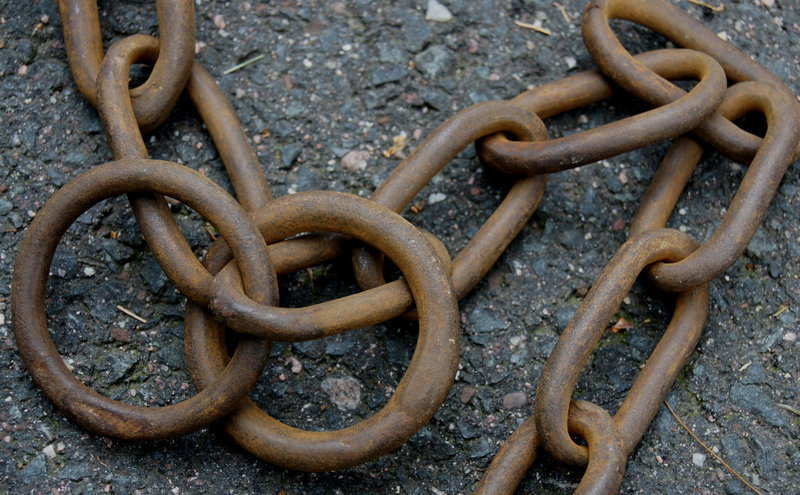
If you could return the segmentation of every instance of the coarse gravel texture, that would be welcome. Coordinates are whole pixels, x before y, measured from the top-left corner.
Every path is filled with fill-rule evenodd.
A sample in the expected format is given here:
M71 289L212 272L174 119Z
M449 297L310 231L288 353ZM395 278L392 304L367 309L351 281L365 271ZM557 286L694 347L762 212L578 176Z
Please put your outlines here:
M250 455L213 428L171 440L130 443L89 434L56 410L32 382L16 350L10 312L11 272L17 246L30 220L54 191L79 174L111 158L96 112L76 90L67 66L56 1L1 1L0 6L0 233L0 493L81 493L450 494L470 492L501 444L532 411L536 383L549 352L591 283L625 238L638 201L666 148L667 143L550 177L541 208L482 283L460 303L463 323L460 373L449 397L432 421L396 451L368 464L334 473L308 474L278 469ZM275 194L324 188L368 196L400 160L381 156L401 133L408 135L406 153L455 111L485 100L511 98L527 88L593 67L580 38L579 20L584 0L560 0L572 20L568 22L550 0L441 0L454 16L448 24L425 21L425 0L232 2L197 0L198 61L208 67L232 102L252 139ZM777 404L800 408L797 324L800 314L800 165L789 170L756 237L740 260L711 286L712 301L705 335L667 398L691 428L763 494L792 494L800 481L800 418ZM182 356L182 298L145 248L126 202L119 198L92 209L71 228L56 255L48 291L48 320L59 350L80 378L99 392L140 406L170 404L195 393ZM350 425L381 409L414 351L416 327L402 321L390 323L304 344L277 344L252 397L278 419L309 429L335 429ZM628 463L621 493L743 494L749 491L700 448L663 407ZM674 2L767 66L800 94L800 7L792 0L722 0L726 10L716 13L682 0ZM580 379L575 396L615 410L669 320L670 304L637 284L619 312L634 328L605 336ZM499 202L508 186L505 179L482 168L470 146L427 186L406 218L440 236L455 254ZM746 169L712 152L700 165L669 224L703 240L713 231ZM181 101L168 121L146 139L153 157L187 164L230 188L215 149L187 100ZM307 305L356 291L346 259L286 278L281 295L285 305ZM106 45L128 34L158 32L153 1L100 1ZM594 127L644 109L625 96L547 121L551 137ZM582 473L556 465L542 456L517 493L571 494ZM637 52L665 46L663 38L629 24L614 23L627 48ZM183 206L173 210L198 254L210 243L201 219ZM540 21L551 37L515 26L513 20ZM227 76L222 71L260 53L267 57ZM148 319L144 325L115 309L118 304Z

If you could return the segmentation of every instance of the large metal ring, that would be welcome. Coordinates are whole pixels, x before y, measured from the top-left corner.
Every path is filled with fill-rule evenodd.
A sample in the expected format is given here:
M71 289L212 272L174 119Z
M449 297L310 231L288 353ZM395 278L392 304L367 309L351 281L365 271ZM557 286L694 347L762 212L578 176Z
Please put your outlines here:
M242 338L233 357L225 369L197 395L178 404L155 408L139 407L109 399L83 385L68 369L50 337L45 311L45 288L52 259L60 239L75 219L100 200L126 193L155 193L167 195L185 203L213 223L233 251L242 269L247 294L258 301L276 302L277 282L264 241L247 214L222 188L200 174L184 166L169 162L137 159L106 163L81 175L67 184L48 201L28 228L16 258L13 277L12 306L15 337L22 357L35 381L53 403L88 430L104 435L127 439L153 439L189 433L205 426L227 414L251 389L259 377L269 350L269 344L262 339ZM198 284L212 284L212 276L208 274Z
M398 447L430 420L443 402L454 380L458 365L460 318L450 278L424 235L397 214L367 199L336 192L313 192L280 197L255 214L255 220L269 243L301 232L314 231L334 231L353 236L376 247L386 253L400 269L413 294L419 313L419 335L415 352L394 394L382 410L364 421L341 430L322 432L300 430L277 421L247 398L224 422L224 428L242 447L265 460L286 468L308 471L324 471L345 468L369 461ZM187 361L197 388L203 389L216 380L227 361L223 329L207 311L190 301L186 311L185 340ZM276 321L285 321L291 330L298 324L288 324L294 315L305 313L308 308L273 308ZM214 273L229 261L222 249L208 252L207 266ZM217 292L215 297L225 297L226 290Z

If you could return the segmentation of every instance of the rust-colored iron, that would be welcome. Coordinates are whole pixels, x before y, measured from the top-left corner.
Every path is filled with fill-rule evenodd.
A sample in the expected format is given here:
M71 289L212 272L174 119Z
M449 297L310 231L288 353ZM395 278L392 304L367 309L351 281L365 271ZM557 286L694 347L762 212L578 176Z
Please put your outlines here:
M592 351L639 274L645 267L660 261L681 261L697 248L697 243L680 231L669 229L652 229L638 234L623 244L595 282L563 332L542 371L536 395L535 415L539 442L548 453L561 462L578 466L586 465L588 455L585 447L577 445L569 436L567 425L567 413L575 384ZM708 286L704 286L679 294L676 300L673 317L661 341L640 373L615 417L614 422L622 440L626 455L635 447L660 406L663 399L697 343L706 320L708 303Z
M361 247L354 256L357 276L364 275L374 283L361 282L365 292L298 310L292 310L255 304L229 283L220 287L210 306L218 319L237 331L283 341L296 341L314 339L382 322L402 314L412 307L413 301L407 285L402 280L384 284L380 257ZM436 173L465 147L479 137L503 130L514 133L525 139L546 139L545 127L536 116L513 106L507 102L486 102L469 108L442 125L402 163L395 170L370 199L400 212ZM505 199L471 241L452 262L451 273L457 296L462 298L480 281L536 210L544 191L544 177L521 178L512 186ZM446 263L450 261L445 247L436 240L437 253Z
M186 203L210 221L230 246L243 270L244 285L249 296L263 302L277 302L277 283L263 239L247 214L222 188L195 171L171 162L132 159L117 161L98 166L71 181L56 193L40 211L27 230L15 262L12 307L15 335L19 351L35 381L55 404L88 430L104 435L128 439L155 439L189 433L220 419L236 406L258 380L270 345L266 340L244 337L239 340L236 352L228 365L215 381L195 396L181 403L159 408L139 407L112 400L92 391L75 378L58 353L50 337L45 312L45 289L50 267L57 245L69 226L85 211L103 199L127 193L155 193L168 195ZM207 272L205 283L210 285L214 278Z
M585 9L582 25L582 30L586 46L602 73L633 95L654 105L663 105L683 97L685 91L672 84L630 55L613 33L608 24L609 19L622 19L648 27L680 46L707 53L721 64L728 78L736 82L757 81L768 84L787 97L785 104L796 112L800 106L789 89L780 79L757 62L720 37L709 28L665 0L592 0ZM716 112L692 132L696 135L711 144L719 151L745 164L753 158L761 147L761 138L743 130L731 122L736 119ZM794 159L800 158L800 144L795 140Z
M759 82L741 82L729 88L720 110L721 115L735 119L752 112L762 113L766 118L768 128L761 147L752 160L737 192L715 233L695 252L680 262L657 264L650 269L650 277L659 288L669 291L681 291L704 284L724 273L744 251L765 217L769 204L777 191L783 176L791 164L796 143L800 141L800 114L790 98L770 85Z
M514 174L535 175L563 171L624 153L682 135L697 126L718 108L723 99L726 86L724 71L714 59L700 52L670 49L647 52L636 56L641 63L667 79L699 79L695 88L681 99L655 109L589 130L550 140L536 142L512 141L502 134L486 137L478 143L479 155L484 162L503 172ZM514 98L512 102L545 118L610 98L614 94L611 84L598 71L587 71L527 91Z
M155 63L152 73L145 83L130 92L136 117L144 132L154 129L166 119L188 81L195 53L194 0L157 0L156 5L161 43L160 51L148 60ZM59 5L68 60L77 87L93 106L99 106L96 84L104 56L97 0L59 0Z
M300 430L277 421L248 399L242 403L223 423L226 431L244 448L265 460L287 468L308 471L324 471L345 468L366 462L398 447L420 428L427 423L443 402L453 382L458 367L460 320L451 280L425 236L397 214L374 202L354 196L331 192L312 192L280 197L255 213L255 219L269 243L300 232L315 231L334 231L358 238L386 253L401 270L414 298L419 314L419 335L415 352L391 399L378 413L357 424L341 430L324 432ZM185 350L192 375L199 390L217 381L228 359L224 339L224 328L205 310L191 301L186 308ZM224 273L228 259L212 248L206 261L210 271Z
M374 192L371 199L398 212L403 211L428 182L467 146L484 136L500 132L507 132L522 140L547 140L547 131L539 117L508 102L493 101L474 105L460 112L437 128L400 164L393 171ZM538 206L544 193L545 177L519 178L513 185L500 205L453 261L451 276L459 299L471 291L489 270L528 221ZM357 249L353 257L354 270L363 290L384 284L380 259L366 249Z
M617 493L625 471L626 455L612 418L602 407L587 401L572 401L569 406L568 425L570 432L585 440L587 444L588 460L584 476L574 492L577 495L611 494ZM530 418L517 428L496 455L483 477L478 484L472 495L512 495L530 467L535 462L538 448L540 444L534 419Z
M194 1L156 1L161 39L138 34L115 41L104 54L96 1L60 0L69 63L78 88L99 111L114 160L72 179L45 204L26 232L15 261L12 296L14 333L24 362L48 398L88 431L124 439L152 439L185 434L216 422L242 447L276 466L305 471L328 471L362 464L398 447L430 420L449 394L458 366L460 332L457 300L469 294L527 223L543 196L547 174L570 169L669 139L675 139L643 197L626 241L608 264L558 340L539 381L533 414L507 441L476 488L478 494L512 494L541 449L560 462L586 468L576 494L611 494L619 489L628 456L637 445L699 339L707 317L710 282L734 264L758 228L787 168L800 154L800 107L784 83L756 62L664 0L591 0L584 14L583 31L587 47L600 68L527 90L512 100L475 104L445 121L382 183L369 200L342 193L312 191L274 199L246 132L213 77L194 60ZM44 300L49 268L61 236L78 216L101 200L126 193L145 239L170 280L186 298L185 353L198 394L186 401L160 408L139 407L108 399L84 386L62 361L48 331ZM419 336L414 356L390 400L378 413L350 427L326 432L300 430L277 421L246 397L260 376L273 340L297 341L321 338L403 316L419 319ZM622 299L642 271L657 288L676 294L672 320L613 417L598 405L572 398L576 380ZM399 215L436 174L471 142L485 164L516 177L506 197L466 247L453 259L437 236L414 227ZM701 245L679 231L663 228L704 152L703 142L750 167L715 233ZM185 88L216 144L238 201L200 174L175 163L150 160L142 136L165 120ZM362 292L305 308L279 308L277 276L350 255ZM583 132L548 140L543 119L607 99L623 91L656 107L651 110ZM162 196L184 202L209 220L221 234L202 262L195 257ZM609 19L625 19L648 27L683 47L630 55L609 28ZM732 123L753 111L766 116L767 132L759 138ZM128 89L130 66L135 63L153 63L153 73L141 87ZM402 277L387 284L382 273L385 255L400 269ZM237 333L236 351L230 357L225 341L227 329ZM697 80L687 93L669 81Z

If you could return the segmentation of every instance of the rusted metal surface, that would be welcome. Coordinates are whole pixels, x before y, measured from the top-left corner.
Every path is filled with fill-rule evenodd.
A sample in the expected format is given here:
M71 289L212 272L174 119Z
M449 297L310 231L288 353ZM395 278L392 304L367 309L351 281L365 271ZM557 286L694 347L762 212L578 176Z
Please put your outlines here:
M146 82L130 91L137 120L145 133L154 129L167 118L188 81L195 53L195 24L193 0L159 0L155 2L158 19L161 48L148 60L155 63L152 73ZM62 19L65 44L70 67L78 89L96 108L99 104L96 84L104 57L100 23L96 0L59 0L59 7Z
M177 404L160 408L140 407L109 399L89 389L74 377L58 353L50 337L45 312L45 288L52 259L60 238L75 219L100 200L126 193L155 193L166 194L186 203L212 222L229 245L243 270L243 283L249 296L263 302L277 302L277 284L275 272L271 265L264 240L247 214L222 188L191 169L169 162L133 159L111 162L97 167L75 179L58 191L38 214L28 229L15 262L13 310L15 337L22 357L36 382L53 402L67 414L89 430L104 435L128 439L152 439L180 435L197 430L223 417L248 393L259 377L269 350L269 343L260 339L242 338L228 366L216 381L192 398ZM206 278L197 283L211 285L214 277L206 271Z
M592 351L639 274L645 267L660 261L674 262L686 258L698 245L685 234L672 229L653 229L638 234L623 244L595 282L563 332L543 369L537 388L535 414L538 437L543 448L560 462L578 466L586 465L588 457L586 448L578 445L570 438L567 426L567 412L575 384ZM662 400L693 350L705 324L708 302L708 286L702 286L677 295L672 319L660 343L640 373L614 419L626 448L626 454L636 445L660 406Z
M635 96L655 105L662 105L683 97L685 91L670 83L631 56L614 35L608 24L609 19L623 19L648 27L680 46L707 53L722 65L728 78L735 82L758 81L766 83L789 98L786 104L797 112L798 104L794 96L781 80L757 62L721 38L713 31L667 1L631 0L593 0L585 7L582 30L587 48L603 74ZM761 147L761 139L736 126L730 117L715 113L692 132L712 145L719 151L743 163L748 163ZM795 150L794 159L800 157L800 145L794 140Z
M569 431L585 440L588 459L584 475L574 493L580 495L595 495L616 493L622 481L627 457L611 416L601 407L587 401L572 401L569 406L568 421ZM538 448L540 444L534 419L530 418L517 428L493 459L484 476L478 484L472 495L509 495L513 494L529 468L535 462Z
M114 42L104 55L96 2L88 0L61 0L60 5L69 62L78 88L98 109L114 160L79 176L58 191L37 214L20 245L14 270L12 306L16 344L34 379L51 401L90 432L127 439L150 439L185 434L216 422L242 447L276 466L305 471L327 471L359 465L399 447L433 417L448 395L458 369L460 320L456 301L472 291L531 218L544 194L546 176L669 139L675 139L644 195L628 238L605 268L558 340L538 383L534 413L506 442L475 491L481 494L512 493L541 451L564 463L586 469L576 494L609 494L619 489L627 458L639 442L696 345L707 318L710 282L735 263L760 225L783 176L800 149L800 106L779 78L664 0L592 0L584 14L583 31L587 47L600 68L536 87L511 100L486 102L465 109L441 124L373 193L370 200L342 193L313 191L274 199L247 134L213 77L194 61L194 3L188 0L156 2L161 37L133 35ZM48 332L45 305L47 275L58 242L73 221L98 201L127 193L144 238L167 276L187 299L184 336L187 364L199 394L183 402L160 408L137 407L106 398L84 386L62 361ZM419 336L413 358L389 401L376 415L337 431L303 431L278 421L246 397L260 376L272 341L294 342L320 338L378 323L400 316L419 319ZM652 285L675 296L673 318L613 417L601 407L572 397L576 382L612 316L640 273L646 273ZM399 215L439 171L472 142L485 164L517 177L503 201L464 249L452 259L446 245L432 234L414 227ZM679 231L664 228L704 151L703 142L750 166L717 231L701 244ZM176 163L150 160L142 135L164 121L184 89L196 107L218 149L238 201L202 175ZM277 276L350 255L361 292L305 308L279 308ZM589 130L550 140L542 119L604 100L623 90L657 108ZM221 234L202 262L196 258L165 202L165 195L187 204L211 222ZM683 47L631 55L620 44L607 23L616 17L645 25ZM768 127L763 138L749 133L732 123L747 113L764 114ZM152 75L139 88L127 88L131 63L154 63ZM398 267L403 277L387 283L382 273L385 256ZM234 356L228 355L226 329L237 333ZM688 93L669 82L684 79L698 81Z
M396 448L431 419L445 398L453 382L458 366L460 319L451 280L425 236L398 215L378 204L365 199L334 192L313 192L281 197L256 212L255 220L268 242L301 232L322 230L339 232L360 238L388 254L401 270L414 298L419 314L419 337L414 355L389 402L375 415L343 430L323 432L300 430L277 421L248 399L243 402L223 423L226 431L244 448L265 460L287 468L308 471L322 471L345 468L365 462ZM205 309L189 302L186 313L185 348L188 362L197 387L202 390L217 380L228 359L224 342L224 329ZM228 259L212 248L207 259L208 270L224 272ZM274 308L277 321L290 320L303 310Z
M649 111L592 129L552 140L536 142L512 141L500 134L486 138L479 143L480 159L505 173L533 175L563 171L679 136L694 128L716 110L723 99L726 83L724 72L716 61L704 54L688 50L658 50L637 55L637 60L663 77L670 79L699 79L698 83L692 91L681 99ZM510 101L545 118L609 98L613 93L610 83L596 71L589 71L537 87L518 96Z

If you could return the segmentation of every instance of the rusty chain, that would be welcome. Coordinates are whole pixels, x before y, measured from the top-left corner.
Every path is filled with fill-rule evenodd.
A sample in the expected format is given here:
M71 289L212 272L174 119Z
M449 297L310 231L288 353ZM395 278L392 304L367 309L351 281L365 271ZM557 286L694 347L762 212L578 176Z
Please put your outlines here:
M186 434L218 421L235 441L258 457L285 468L308 471L336 470L364 463L397 448L429 421L445 400L458 369L460 327L457 302L476 286L534 214L544 193L547 174L573 168L670 139L675 139L643 196L628 239L609 262L562 333L539 379L534 413L504 444L475 490L480 494L512 493L541 449L558 461L587 470L575 493L615 493L621 484L627 457L639 442L698 341L707 318L710 282L728 269L741 254L759 226L787 168L800 154L800 108L790 90L773 74L665 0L591 0L581 23L585 42L599 68L528 90L510 101L485 102L463 110L439 126L380 185L369 200L339 192L305 192L274 199L245 131L213 77L194 60L194 1L156 0L160 39L138 34L119 40L103 53L98 10L95 0L60 0L67 54L77 87L99 111L114 160L78 176L53 195L27 229L16 259L13 277L13 323L18 348L32 376L51 401L90 432L126 439L153 439ZM137 407L104 397L82 384L61 359L48 331L44 297L49 268L61 237L79 216L98 201L126 193L144 237L167 276L186 298L185 353L198 393L186 401L164 407ZM301 430L279 422L247 398L267 361L271 341L313 340L402 316L419 320L419 340L411 362L387 404L376 415L345 429L325 432ZM593 403L573 399L574 385L613 314L642 271L653 287L675 296L673 318L614 416ZM517 178L499 207L453 260L441 240L407 222L399 215L427 183L465 147L474 142L482 162ZM702 142L750 167L716 231L703 244L665 225L704 150ZM238 200L197 172L179 164L149 159L143 136L165 120L184 89L197 108L222 158ZM304 308L279 308L277 276L350 254L361 293ZM549 140L543 119L609 98L622 90L656 107L650 111L565 137ZM213 224L221 235L201 262L195 257L165 202L164 195L185 203ZM624 19L649 28L682 47L630 55L609 28L609 19ZM768 126L763 138L749 133L732 122L748 113L764 114ZM153 63L152 75L140 87L128 89L128 74L133 63ZM403 275L387 284L382 273L386 255ZM234 353L229 355L225 339L226 327L239 335ZM698 82L688 93L670 82L687 78Z

